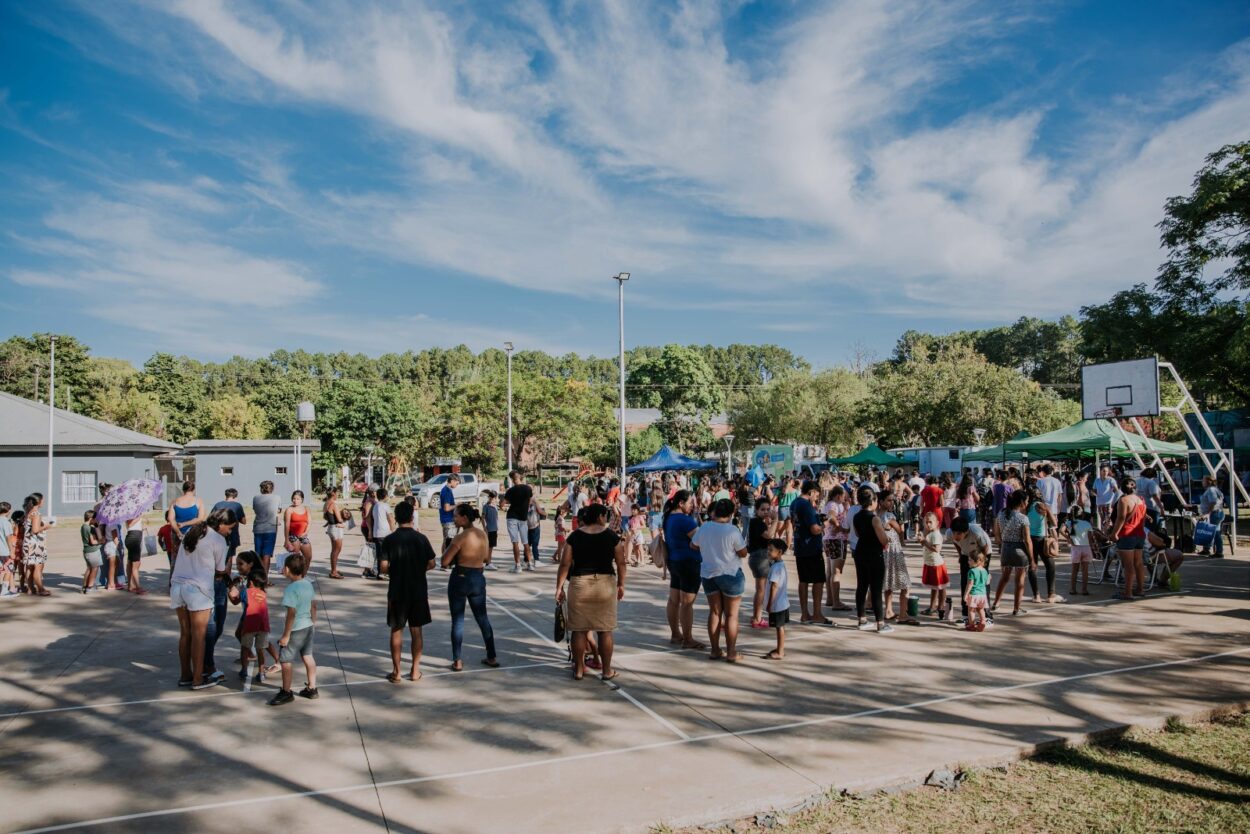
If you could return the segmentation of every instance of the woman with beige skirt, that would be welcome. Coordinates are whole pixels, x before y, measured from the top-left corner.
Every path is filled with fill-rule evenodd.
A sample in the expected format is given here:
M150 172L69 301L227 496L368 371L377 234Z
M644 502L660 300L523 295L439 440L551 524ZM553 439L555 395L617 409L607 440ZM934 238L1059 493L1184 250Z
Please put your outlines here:
M626 572L626 542L607 527L608 507L597 503L581 510L578 528L567 538L557 577L556 602L561 605L565 599L567 579L568 614L566 627L572 635L572 650L574 661L574 680L581 680L584 675L588 632L597 632L598 648L602 664L602 679L607 682L619 674L612 668L613 632L617 624L617 602L623 598Z

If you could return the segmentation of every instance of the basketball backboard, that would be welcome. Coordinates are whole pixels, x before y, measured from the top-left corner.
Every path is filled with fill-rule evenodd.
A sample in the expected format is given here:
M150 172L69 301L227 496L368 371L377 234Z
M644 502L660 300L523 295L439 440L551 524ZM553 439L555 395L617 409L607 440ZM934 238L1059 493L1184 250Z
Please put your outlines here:
M1082 405L1083 419L1093 419L1111 417L1129 417L1158 416L1160 412L1160 397L1158 360L1151 358L1083 366L1081 370Z

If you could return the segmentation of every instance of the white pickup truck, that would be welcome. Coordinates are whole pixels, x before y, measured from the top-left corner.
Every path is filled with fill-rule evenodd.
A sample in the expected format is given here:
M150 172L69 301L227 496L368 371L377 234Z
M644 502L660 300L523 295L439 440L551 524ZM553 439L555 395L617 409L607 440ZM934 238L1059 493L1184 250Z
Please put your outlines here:
M479 481L474 473L459 473L460 482L454 489L456 503L473 503L480 507L485 505L486 499L482 493L489 490L499 494L500 486L499 482L487 482ZM419 507L438 508L440 493L451 474L442 473L424 482L418 483L414 482L411 487L412 494L416 497Z

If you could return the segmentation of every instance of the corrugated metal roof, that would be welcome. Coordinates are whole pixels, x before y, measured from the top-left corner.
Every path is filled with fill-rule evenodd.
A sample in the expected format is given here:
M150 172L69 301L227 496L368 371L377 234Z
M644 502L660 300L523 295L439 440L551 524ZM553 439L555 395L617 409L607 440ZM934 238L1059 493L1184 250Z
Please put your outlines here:
M55 412L54 441L57 448L81 450L88 449L145 449L155 451L176 450L180 448L177 444L58 408ZM0 392L0 449L24 451L35 448L46 448L48 437L48 405Z

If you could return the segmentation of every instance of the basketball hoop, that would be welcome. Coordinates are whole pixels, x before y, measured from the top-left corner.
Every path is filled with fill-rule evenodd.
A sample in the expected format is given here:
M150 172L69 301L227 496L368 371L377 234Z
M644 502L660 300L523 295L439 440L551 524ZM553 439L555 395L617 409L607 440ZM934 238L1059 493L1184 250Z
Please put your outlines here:
M1111 407L1095 412L1095 419L1113 419L1118 418L1122 412L1122 407L1115 406L1117 407Z

